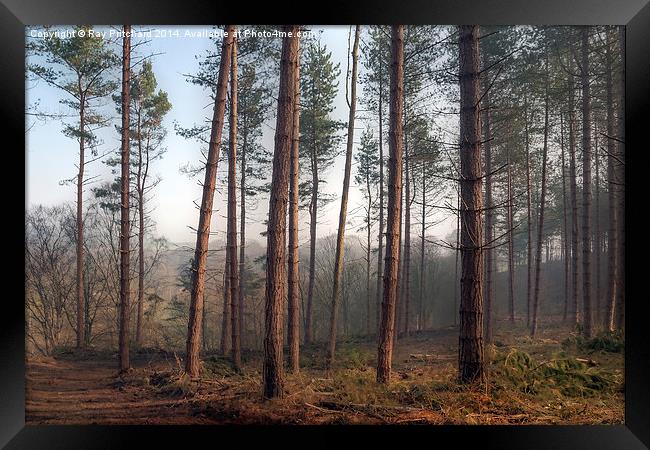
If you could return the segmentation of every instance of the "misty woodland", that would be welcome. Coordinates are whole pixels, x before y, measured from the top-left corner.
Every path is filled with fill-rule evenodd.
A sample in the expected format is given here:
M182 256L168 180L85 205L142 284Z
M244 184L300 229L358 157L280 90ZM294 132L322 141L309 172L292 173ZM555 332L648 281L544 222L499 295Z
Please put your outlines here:
M608 26L365 26L335 27L226 25L191 34L206 49L201 52L174 28L157 37L150 27L44 27L26 29L27 149L30 184L25 221L25 284L27 355L26 420L32 424L611 424L624 420L625 209L624 28ZM165 238L165 227L175 219L183 221L188 240ZM190 68L165 58L166 47L194 61ZM52 184L32 170L63 174ZM164 164L186 147L183 165Z

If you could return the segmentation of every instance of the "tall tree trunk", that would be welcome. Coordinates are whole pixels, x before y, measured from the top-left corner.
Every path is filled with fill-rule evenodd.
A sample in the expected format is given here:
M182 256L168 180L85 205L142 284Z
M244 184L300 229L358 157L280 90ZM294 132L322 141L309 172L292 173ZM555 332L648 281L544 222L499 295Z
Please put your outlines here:
M455 327L457 324L457 320L459 315L458 302L458 293L459 289L460 281L458 277L459 261L460 245L460 214L461 200L460 189L457 196L457 210L456 208L457 216L456 241L455 258L455 264L454 289L454 300L453 323Z
M530 326L531 318L532 283L533 253L532 254L533 236L532 227L533 223L532 208L532 193L531 182L530 159L529 125L528 120L528 110L527 97L525 97L524 115L525 125L525 143L526 165L527 200L527 299L527 326Z
M130 220L129 216L130 210L130 144L130 99L131 77L130 57L131 49L131 29L130 25L124 25L123 30L122 87L121 110L122 114L121 143L121 179L120 236L120 319L119 342L119 373L126 372L130 367L129 351L130 293Z
M386 384L390 381L395 319L395 309L398 295L397 284L399 265L399 252L400 238L399 227L401 205L403 132L402 123L404 96L404 25L393 25L391 31L391 51L389 121L389 153L388 208L385 263L384 268L382 312L378 343L377 382Z
M595 276L596 280L595 287L595 305L594 303L595 313L594 325L597 327L601 324L601 266L601 247L600 210L600 177L598 135L598 128L596 125L594 132L594 144L593 148L594 160L595 183L594 192L594 229L595 227L594 238L595 268Z
M380 303L383 296L382 292L383 256L384 213L384 174L383 135L383 81L381 60L381 54L379 57L379 93L378 106L379 128L379 137L378 141L379 145L379 220L378 245L377 268L376 293L376 335L379 336L380 322L380 312L381 310Z
M423 329L424 305L424 288L425 266L425 244L426 222L426 188L425 179L426 173L425 169L426 165L422 161L422 177L421 200L422 205L421 212L421 229L420 252L420 266L419 289L419 307L417 329L419 331Z
M508 244L508 259L509 297L509 317L510 323L514 325L515 321L514 288L514 260L513 237L514 233L513 212L513 204L512 173L510 153L510 149L508 146L507 151L507 196L508 200L507 209L507 220ZM508 136L513 136L510 132Z
M583 174L583 224L582 246L583 258L582 262L583 270L583 334L585 338L590 338L592 334L591 269L591 158L592 154L591 135L591 115L589 73L589 26L584 26L581 31L582 42L581 55L582 108Z
M137 311L136 336L136 346L140 349L143 345L143 325L144 293L144 236L145 232L144 217L144 185L142 175L143 156L141 138L141 122L140 111L138 110L137 128L138 150L138 165L136 185L137 185L138 211L139 228L138 237L138 288Z
M329 371L333 362L336 343L337 331L337 316L338 312L337 307L340 296L339 288L341 280L341 274L343 269L345 244L345 229L347 213L347 206L350 180L356 106L356 95L358 52L360 33L360 27L358 24L355 29L355 34L352 55L352 69L349 105L349 114L344 179L339 218L333 283L329 337L329 342L326 365Z
M492 135L491 132L491 109L488 83L484 83L486 91L484 95L484 122L485 141L484 145L485 173L485 234L484 241L486 246L483 250L485 254L486 274L486 281L484 293L485 314L484 318L485 322L485 343L492 343L492 306L494 294L493 278L494 266L494 253L492 249L494 235L493 224L492 195L492 167L491 144Z
M305 343L308 344L313 341L312 313L313 295L315 281L316 235L318 191L319 183L318 168L315 145L315 135L311 152L312 188L312 193L309 211L310 213L310 252L309 275L306 313L305 334Z
M240 236L239 259L239 287L238 291L239 295L238 301L239 313L238 317L239 321L240 340L243 346L244 338L246 334L244 326L244 309L245 296L244 292L245 264L246 227L245 223L246 217L246 179L247 137L248 139L247 130L246 114L243 110L243 119L242 142L240 160L241 167L240 184Z
M370 272L371 260L371 226L372 214L371 216L373 201L371 191L370 174L368 170L366 173L366 190L368 194L368 201L366 215L367 233L366 238L366 335L370 335L371 323L371 294L370 290L371 278Z
M408 336L410 331L410 325L409 321L410 313L410 255L411 251L410 230L411 230L410 211L411 200L409 151L407 141L408 129L405 125L405 146L404 150L405 176L405 189L404 212L405 217L404 222L404 242L403 273L404 277L403 286L403 296L404 336Z
M460 311L459 362L459 378L462 383L482 382L486 381L484 354L483 331L483 297L482 282L483 270L481 209L482 209L481 137L479 105L479 70L480 59L478 38L479 34L479 25L463 25L458 27L459 35L460 118L461 190L461 262L462 266L461 281Z
M571 258L572 273L571 282L572 286L571 291L571 311L570 324L576 326L579 320L578 301L578 246L579 238L577 188L576 147L576 132L575 102L574 98L575 90L575 84L573 79L573 75L569 74L568 80L569 128L569 172L570 204L572 205L571 218ZM571 72L572 66L570 63L569 69Z
M233 38L236 28L232 25L228 25L223 39L215 102L208 153L199 219L199 225L197 229L197 238L192 270L192 286L188 325L187 352L185 371L191 377L195 378L199 376L200 367L199 350L201 339L201 327L204 303L205 277L208 246L214 193L224 120L228 74L231 62Z
M83 208L83 193L85 158L85 104L86 100L83 93L80 98L80 125L79 148L79 163L77 179L77 198L76 221L76 306L77 309L76 314L77 325L76 334L76 344L77 348L81 348L85 346L84 311L84 251Z
M286 256L286 223L293 131L293 121L296 97L296 72L298 64L299 41L297 25L288 25L283 27L287 35L283 38L280 68L280 79L271 189L270 193L267 246L265 304L265 329L263 375L263 396L267 399L283 396L284 391L283 382L283 311L287 285Z
M564 266L564 297L563 322L566 323L568 315L569 297L569 265L570 249L568 236L569 232L568 227L568 217L566 187L566 171L565 152L563 115L561 113L560 118L561 155L562 190L563 220L563 226L562 230L563 236L563 248L564 256L563 260Z
M293 110L293 118L292 141L290 163L289 223L289 229L288 280L288 337L289 353L288 362L289 370L294 373L299 373L300 310L299 312L300 298L299 255L299 165L300 117L300 67L298 54L294 79L295 96Z
M615 164L616 153L616 143L613 138L615 126L613 88L613 63L611 34L607 32L606 61L606 100L607 122L607 150L608 154L607 161L608 199L608 215L609 227L607 235L608 243L608 282L604 328L608 331L613 331L615 326L614 316L619 278L618 243L618 213L617 184Z
M237 50L238 42L234 37L232 48L231 70L230 123L228 166L228 186L227 239L227 257L229 261L229 288L229 295L231 311L232 357L233 366L238 372L241 368L241 357L239 309L239 267L237 259L237 198L236 186L237 132L237 95L238 83Z
M618 150L618 162L615 166L617 173L616 177L617 187L616 191L618 200L617 206L618 242L618 255L617 259L618 263L618 284L616 292L616 328L622 331L624 327L625 311L625 63L626 59L625 48L625 26L619 28L619 49L622 67L620 72L619 89L618 133L619 135Z
M539 301L539 297L541 281L541 274L543 234L546 191L547 165L548 149L549 121L549 79L548 56L548 49L545 45L545 110L543 147L542 168L541 191L539 210L539 219L537 229L537 241L535 263L535 275L531 336L535 337L538 325Z

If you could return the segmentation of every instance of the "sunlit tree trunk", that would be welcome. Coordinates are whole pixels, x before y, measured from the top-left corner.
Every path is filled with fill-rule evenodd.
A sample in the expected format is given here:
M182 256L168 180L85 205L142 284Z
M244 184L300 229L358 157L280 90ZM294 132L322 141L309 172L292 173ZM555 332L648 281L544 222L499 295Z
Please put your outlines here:
M300 28L296 25L289 25L282 28L288 34L283 38L280 68L280 79L271 186L267 238L265 306L265 328L263 374L263 396L267 399L284 396L283 378L283 312L287 286L286 253L286 224L291 153L292 153L293 121L296 97L296 72L298 64L299 38L297 34Z
M379 337L380 319L381 310L380 303L383 296L382 291L383 259L384 210L384 173L383 134L383 76L381 72L381 55L380 57L379 92L378 106L379 128L379 136L378 140L379 148L379 216L378 247L377 266L376 295L376 333Z
M397 284L399 265L399 253L400 237L399 233L402 183L402 166L403 134L402 123L404 95L404 25L393 25L391 31L390 101L389 106L389 150L388 209L385 264L384 269L382 312L378 343L377 382L386 384L390 381L395 319L395 309L398 295Z
M235 29L234 25L228 25L223 39L220 64L208 152L202 198L197 231L197 238L192 270L192 286L188 325L187 352L185 371L191 377L198 377L200 369L200 359L201 327L203 315L206 265L215 185L224 120L228 74L230 68L233 40Z

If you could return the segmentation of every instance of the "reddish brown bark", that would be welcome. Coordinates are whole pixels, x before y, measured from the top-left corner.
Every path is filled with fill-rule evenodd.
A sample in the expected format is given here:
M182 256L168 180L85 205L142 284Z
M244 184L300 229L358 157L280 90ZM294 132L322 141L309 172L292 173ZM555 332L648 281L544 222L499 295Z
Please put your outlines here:
M298 25L283 26L283 31L287 34L283 39L280 69L280 80L271 190L270 195L267 241L265 305L265 329L263 375L263 396L267 399L283 396L283 311L287 285L286 256L286 219L292 145L294 107L296 96L295 72L297 68L299 43Z
M294 373L299 373L300 310L299 309L300 304L299 251L299 241L298 237L299 225L299 152L300 130L300 66L298 57L294 80L295 98L294 102L291 156L289 206L289 234L288 275L288 335L289 353L288 362L289 370Z
M129 348L130 323L130 279L129 275L130 261L130 222L129 217L130 207L129 203L130 199L130 148L129 144L130 134L130 97L131 75L130 61L131 45L131 28L128 24L123 26L123 41L121 110L122 114L121 135L121 186L120 227L120 318L119 341L119 372L123 373L130 368Z
M198 377L200 369L199 353L201 341L201 327L203 316L206 265L216 176L224 122L225 107L228 76L231 60L233 40L235 29L234 25L228 25L223 39L215 102L208 153L199 218L199 225L197 229L197 238L192 270L192 285L188 324L187 351L185 370L190 377Z
M227 257L229 261L229 290L227 294L230 301L232 362L235 369L241 370L240 326L239 315L239 267L237 259L237 185L236 169L237 149L237 80L237 39L234 37L232 47L231 72L230 119L228 166L228 200L227 223Z
M393 343L395 328L395 310L397 299L397 283L399 267L400 220L402 180L402 157L403 133L402 126L404 83L404 25L393 25L391 32L390 104L389 111L389 151L388 210L386 240L386 250L384 270L382 312L379 333L377 373L377 382L387 384L390 380Z

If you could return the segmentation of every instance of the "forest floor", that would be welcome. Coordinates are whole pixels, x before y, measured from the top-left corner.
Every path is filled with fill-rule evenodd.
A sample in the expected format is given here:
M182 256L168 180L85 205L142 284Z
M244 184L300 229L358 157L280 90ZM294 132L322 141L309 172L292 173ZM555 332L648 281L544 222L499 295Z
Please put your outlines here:
M507 424L619 424L624 422L623 343L606 338L598 338L586 343L568 329L543 323L538 337L530 339L524 326L498 322L492 344L485 349L489 365L487 384L482 386L460 386L457 382L457 327L419 333L398 340L395 350L391 383L387 387L375 383L376 344L373 340L360 338L341 341L337 346L336 364L329 378L324 369L324 346L301 347L301 373L286 374L285 397L281 400L263 401L261 397L261 352L243 352L243 373L232 372L227 357L205 354L202 381L190 381L182 373L182 361L173 353L143 349L132 354L133 369L123 377L116 377L116 354L87 351L81 355L73 351L61 352L55 357L35 357L27 360L26 419L27 424Z

